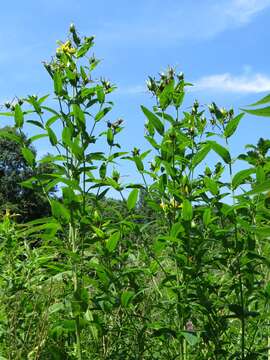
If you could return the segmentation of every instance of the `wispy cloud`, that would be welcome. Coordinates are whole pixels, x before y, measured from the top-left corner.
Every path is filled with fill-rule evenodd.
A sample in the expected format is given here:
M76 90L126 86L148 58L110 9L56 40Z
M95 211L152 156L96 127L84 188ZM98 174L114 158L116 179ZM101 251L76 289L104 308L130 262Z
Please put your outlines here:
M258 93L270 91L270 76L260 73L253 73L251 68L245 65L243 73L239 75L235 75L228 72L220 74L213 74L201 77L191 82L194 86L188 88L188 92L199 92L204 91L209 92L232 93ZM116 93L119 95L138 95L146 93L147 89L146 85L141 84L141 85L120 86Z
M146 85L136 85L132 86L132 85L130 86L119 86L116 91L116 95L133 95L144 94L147 92L147 88Z
M227 92L234 93L258 93L263 92L270 91L270 77L266 75L258 73L252 74L247 73L242 75L233 75L229 73L225 73L221 74L215 74L207 76L202 77L196 81L194 81L194 86L193 91L200 91L204 90L213 91Z
M270 0L232 0L225 13L226 16L230 17L241 24L246 23L252 20L253 17L261 12L270 6Z
M224 31L244 26L269 7L270 7L270 0L207 0L195 3L188 0L183 0L179 2L168 0L164 8L164 2L160 0L146 2L139 1L135 12L129 14L128 23L122 20L118 23L116 19L100 24L96 35L101 40L114 43L115 42L143 43L153 41L161 46L172 42L194 39L202 39L212 37Z

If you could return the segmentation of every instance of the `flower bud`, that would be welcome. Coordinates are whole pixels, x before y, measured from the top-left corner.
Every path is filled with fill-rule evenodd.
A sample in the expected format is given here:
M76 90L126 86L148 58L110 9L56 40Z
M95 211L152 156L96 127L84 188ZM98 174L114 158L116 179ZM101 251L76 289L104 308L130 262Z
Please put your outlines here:
M75 30L75 26L74 23L71 23L70 26L69 30L72 34L73 33L77 30Z

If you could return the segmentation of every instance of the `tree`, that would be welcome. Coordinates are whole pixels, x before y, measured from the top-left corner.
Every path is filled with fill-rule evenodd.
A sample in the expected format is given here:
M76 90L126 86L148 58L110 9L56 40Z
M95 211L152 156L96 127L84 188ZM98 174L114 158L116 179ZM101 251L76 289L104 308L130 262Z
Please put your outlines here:
M23 144L28 147L34 152L36 151L31 145L25 134L23 132L19 133L14 127L5 127L1 129L1 133L5 134L6 136L0 138L0 211L2 212L9 211L14 214L17 213L17 219L19 222L23 222L50 215L50 206L45 196L39 191L23 187L21 183L34 175L32 170L28 165L22 153L20 144L13 140L16 136L21 138ZM53 171L47 166L39 165L37 172L47 173ZM55 188L51 191L54 192Z

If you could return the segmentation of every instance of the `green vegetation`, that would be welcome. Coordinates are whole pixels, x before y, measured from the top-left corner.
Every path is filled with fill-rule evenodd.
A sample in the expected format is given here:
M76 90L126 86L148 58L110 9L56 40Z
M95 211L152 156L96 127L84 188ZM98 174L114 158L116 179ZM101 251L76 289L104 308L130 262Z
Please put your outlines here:
M5 137L0 137L0 212L11 211L15 217L16 212L17 214L17 221L24 222L50 215L50 208L49 203L41 191L25 188L20 185L21 182L26 180L34 175L33 170L29 165L23 155L21 150L21 146L13 139L19 136L26 147L30 147L31 151L35 153L35 149L31 145L30 141L28 141L26 136L22 131L19 135L15 128L6 127L1 130L2 134L5 134ZM50 172L50 163L44 166L41 162L35 169L36 172L40 174ZM49 195L53 195L56 189L52 189Z
M1 171L5 171L0 191L2 209L11 209L2 216L0 227L0 359L42 359L46 360L71 359L137 359L195 360L224 359L270 359L269 307L270 303L269 257L270 213L269 206L270 175L269 140L260 139L256 146L249 145L246 153L232 159L229 142L244 115L220 108L213 102L207 110L195 102L189 111L180 111L187 85L183 76L170 69L156 79L149 77L147 85L154 98L154 108L141 107L146 120L145 135L151 150L143 152L135 147L131 154L121 150L116 137L123 130L121 119L111 123L106 117L114 105L108 98L115 87L106 80L95 81L92 74L99 61L88 53L94 44L93 37L80 37L72 24L67 42L60 43L55 56L45 67L52 80L56 107L45 106L47 97L30 96L7 105L7 112L1 114L14 118L15 130L5 128L0 131L2 151L0 161ZM43 216L27 217L18 222L13 212L23 213L24 202L37 194L44 204L50 204L51 213L42 208ZM117 169L118 159L132 162L142 179L141 184L124 184ZM52 153L38 160L32 143L47 137ZM257 115L269 116L269 107L247 110ZM25 124L33 126L33 135L27 141L23 132ZM235 161L245 161L247 169L234 172ZM110 189L119 193L120 201L106 198ZM204 166L210 153L217 159L213 166ZM6 195L11 179L14 199ZM270 102L268 97L253 105L257 107ZM55 196L56 185L62 191ZM9 167L17 173L14 178Z

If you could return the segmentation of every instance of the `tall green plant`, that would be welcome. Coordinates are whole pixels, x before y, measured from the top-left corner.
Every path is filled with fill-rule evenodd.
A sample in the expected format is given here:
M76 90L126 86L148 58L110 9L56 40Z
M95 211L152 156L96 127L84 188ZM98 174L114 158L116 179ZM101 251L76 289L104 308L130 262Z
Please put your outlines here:
M158 80L149 77L148 87L157 100L152 112L142 105L142 110L146 117L146 138L157 154L152 162L150 172L138 165L139 154L133 160L142 174L151 176L154 181L152 185L145 187L148 191L148 202L164 219L162 232L155 237L152 247L152 255L160 269L162 280L159 284L161 294L160 305L165 314L172 314L154 325L160 330L155 334L166 339L171 338L170 342L174 348L173 355L182 359L227 358L231 355L236 358L246 359L266 352L257 337L264 338L258 329L258 323L266 327L265 314L256 311L260 305L266 311L264 303L265 299L260 300L264 285L263 274L268 265L258 233L257 221L258 213L258 198L249 195L255 194L254 190L237 197L236 191L243 183L252 185L265 176L265 168L252 168L233 174L234 161L229 150L229 139L236 131L243 114L235 116L233 110L220 109L214 102L209 108L210 118L206 117L204 110L200 110L199 103L195 102L190 112L184 112L180 117L179 110L184 98L186 84L182 74L175 74L173 69L169 69L167 73L161 75ZM202 164L210 152L214 152L220 159L213 170L206 166L203 172ZM224 181L223 173L226 167L230 181ZM257 172L256 179L250 177ZM231 346L236 342L238 346Z
M69 37L64 43L60 42L55 55L49 63L43 63L53 82L56 107L52 108L45 105L46 96L39 98L35 96L29 96L24 99L25 110L21 102L15 102L9 105L11 112L6 115L14 117L16 129L21 133L25 124L29 124L39 132L30 138L31 143L42 138L47 138L55 155L50 155L40 160L36 159L36 154L18 138L23 156L35 175L23 182L23 186L31 189L40 188L48 198L52 211L52 218L29 224L21 234L22 238L30 235L41 237L48 247L54 247L59 261L53 272L46 277L59 276L62 272L67 274L67 281L72 283L72 293L67 295L68 305L63 302L59 303L55 311L61 311L63 306L69 310L67 330L74 333L75 338L74 349L77 359L83 359L82 338L81 333L85 316L89 308L90 284L91 277L85 276L85 269L86 253L90 251L92 243L103 237L102 230L94 226L95 204L102 199L110 188L120 191L119 177L115 171L109 176L109 167L122 153L114 150L118 145L115 139L116 135L122 130L121 121L115 122L105 122L105 129L98 129L107 114L111 111L113 103L107 100L107 96L115 89L108 80L95 81L92 74L99 62L94 56L88 57L87 54L94 44L94 37L80 37L72 24ZM53 165L54 169L53 173L47 174L39 174L36 167L39 163ZM55 200L49 196L50 192L57 184L61 184L62 194L61 198ZM99 151L104 145L103 138L108 145L109 154L105 155L103 151ZM101 145L97 148L96 143L101 137ZM8 135L4 132L0 132L4 138ZM45 231L45 234L39 235L40 231ZM51 268L52 264L45 265Z

